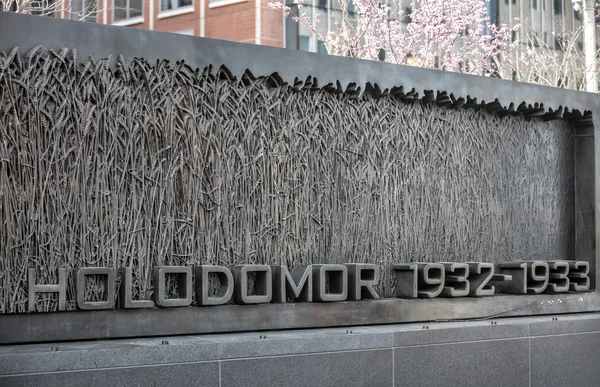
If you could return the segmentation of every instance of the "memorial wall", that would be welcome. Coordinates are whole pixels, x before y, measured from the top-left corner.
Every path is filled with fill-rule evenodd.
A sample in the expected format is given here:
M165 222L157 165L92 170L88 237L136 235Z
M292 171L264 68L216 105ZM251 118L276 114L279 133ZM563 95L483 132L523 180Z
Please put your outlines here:
M0 335L1 343L134 336L136 331L154 335L329 326L593 311L600 303L595 287L596 269L595 186L597 98L585 94L497 80L160 33L0 14L0 323L12 325ZM69 322L75 328L69 333L42 326ZM190 321L200 317L211 321L201 326ZM177 320L172 328L163 326L166 318Z

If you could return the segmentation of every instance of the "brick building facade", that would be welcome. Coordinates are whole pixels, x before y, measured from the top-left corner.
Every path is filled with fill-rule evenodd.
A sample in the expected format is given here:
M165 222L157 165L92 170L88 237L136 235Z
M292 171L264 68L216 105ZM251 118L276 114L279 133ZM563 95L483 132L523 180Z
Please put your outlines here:
M284 47L284 22L282 12L268 7L269 0L70 0L71 13L66 9L57 10L57 17L80 19L83 14L89 14L94 8L99 10L94 16L84 17L85 21L176 33L279 47Z

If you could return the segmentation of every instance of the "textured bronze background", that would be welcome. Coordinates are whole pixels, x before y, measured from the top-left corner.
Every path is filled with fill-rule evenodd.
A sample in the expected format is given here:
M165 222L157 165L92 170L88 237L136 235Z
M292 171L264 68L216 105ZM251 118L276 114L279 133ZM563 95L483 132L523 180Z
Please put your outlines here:
M568 122L493 115L482 110L442 108L422 101L407 103L391 95L376 98L366 93L362 97L311 87L294 89L271 78L233 80L225 69L212 76L209 69L196 71L179 65L118 62L114 69L108 60L93 60L77 65L72 52L51 53L35 50L22 57L15 51L0 58L0 296L0 313L25 312L27 267L36 267L39 283L57 281L57 269L84 266L133 267L135 297L150 298L152 268L156 265L271 263L283 264L363 262L382 264L416 261L462 261L499 262L518 259L574 259L573 135ZM57 294L40 295L38 311L55 311ZM105 284L90 280L87 289L92 299L102 299ZM382 274L381 295L391 297L394 285L388 271ZM75 309L73 275L70 271L67 308Z

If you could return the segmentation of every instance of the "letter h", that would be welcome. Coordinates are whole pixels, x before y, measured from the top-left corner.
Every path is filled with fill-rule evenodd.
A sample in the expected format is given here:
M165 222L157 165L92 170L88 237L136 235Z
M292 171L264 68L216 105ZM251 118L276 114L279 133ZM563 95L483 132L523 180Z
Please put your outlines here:
M58 302L58 310L62 311L66 310L66 269L62 268L58 268L58 284L51 285L49 284L43 285L35 283L36 270L31 267L28 271L28 312L35 312L35 299L36 293L59 293Z

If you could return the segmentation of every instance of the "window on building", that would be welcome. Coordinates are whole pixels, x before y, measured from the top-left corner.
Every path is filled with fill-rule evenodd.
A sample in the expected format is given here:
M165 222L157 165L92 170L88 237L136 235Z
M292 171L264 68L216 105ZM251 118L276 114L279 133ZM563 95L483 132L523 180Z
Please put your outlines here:
M162 12L186 7L194 5L193 4L193 0L160 0L160 11Z
M189 28L191 29L186 29L182 30L174 31L174 33L184 35L191 35L191 36L195 35L195 33L194 28Z
M553 0L553 4L554 14L558 15L562 14L562 0Z
M350 19L356 18L356 8L352 1L345 2L341 2L337 0L304 0L302 4L304 13L305 12L314 19L315 15L319 13L319 22L315 26L318 34L324 35L336 28L335 24L336 20L340 20L345 11ZM285 40L285 47L287 48L310 52L327 53L326 47L309 28L301 24L286 18L284 22ZM290 7L290 12L294 14L298 13L297 4L294 4L293 0L286 0L286 5Z
M531 6L533 10L537 10L537 0L531 0Z
M562 48L561 42L558 36L555 35L554 38L554 49L559 50L563 49Z
M41 15L51 17L55 17L56 12L57 8L56 7L55 0L34 0L29 3L31 10L31 15ZM17 7L17 2L13 2L11 5L11 11L16 13Z
M528 47L539 47L540 43L540 36L538 32L533 32L531 33L531 37L528 41Z
M321 41L319 40L317 44L318 44L317 52L319 53L326 54L328 53L325 44Z
M307 52L310 51L310 37L306 36L299 36L298 43L298 50L305 51Z
M96 22L97 10L97 0L71 0L70 5L71 5L70 12L70 19L91 22Z
M546 9L546 0L541 0L542 8L543 11L547 10Z
M134 18L142 16L143 4L143 0L114 0L113 21L116 22L120 21Z
M408 24L409 23L412 21L412 8L410 7L405 7L404 10L404 15L402 20L403 22Z
M352 0L349 0L347 5L347 9L348 13L352 16L355 16L356 10L356 8ZM336 1L338 0L334 0Z

